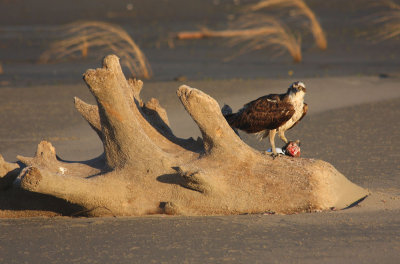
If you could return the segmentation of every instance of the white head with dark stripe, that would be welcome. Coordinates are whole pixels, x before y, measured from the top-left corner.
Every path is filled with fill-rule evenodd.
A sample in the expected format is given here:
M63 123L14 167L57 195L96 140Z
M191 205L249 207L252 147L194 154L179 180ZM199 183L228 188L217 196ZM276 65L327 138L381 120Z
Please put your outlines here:
M290 87L288 89L288 93L292 93L297 94L295 93L301 92L306 93L306 87L304 83L300 81L295 81L297 82L292 83Z

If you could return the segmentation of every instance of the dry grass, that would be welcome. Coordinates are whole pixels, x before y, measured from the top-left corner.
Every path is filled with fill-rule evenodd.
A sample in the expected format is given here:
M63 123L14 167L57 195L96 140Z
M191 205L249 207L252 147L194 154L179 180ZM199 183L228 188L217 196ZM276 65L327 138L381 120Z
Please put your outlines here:
M299 15L302 15L308 18L310 22L310 29L314 37L316 43L318 47L322 50L326 50L327 46L327 41L323 30L314 13L307 5L303 0L262 0L258 3L249 6L246 10L252 12L260 10L274 7L279 8L296 8Z
M231 37L229 44L232 46L236 46L241 45L242 47L235 56L240 55L255 50L266 49L264 48L272 47L279 52L274 54L279 57L286 49L296 63L302 61L301 45L301 41L300 37L296 37L286 26L274 18L261 15L255 15L253 14L242 17L234 23L233 27L238 29L234 30L228 30L224 32L219 32L226 36Z
M64 38L51 44L50 48L43 53L40 58L40 62L45 63L52 61L58 61L62 59L77 57L77 54L84 58L88 55L90 49L95 49L104 52L112 52L119 56L123 65L127 67L133 76L138 77L150 78L152 74L150 66L146 57L140 49L125 30L116 25L98 21L80 21L65 25L62 29L65 34Z
M379 5L383 5L386 9L386 10L377 14L378 18L373 21L377 24L381 27L375 37L378 41L382 41L394 38L400 35L400 5L390 0L386 0L379 3Z
M267 17L263 15L246 15L237 20L228 30L224 30L216 31L204 28L200 31L184 32L178 33L177 37L180 39L194 39L212 37L216 37L229 38L229 46L242 46L240 50L232 56L226 59L228 60L251 51L263 49L269 47L277 48L280 52L274 55L281 55L285 49L289 52L295 62L299 62L302 60L301 47L301 40L290 32L290 30L276 19L271 17Z

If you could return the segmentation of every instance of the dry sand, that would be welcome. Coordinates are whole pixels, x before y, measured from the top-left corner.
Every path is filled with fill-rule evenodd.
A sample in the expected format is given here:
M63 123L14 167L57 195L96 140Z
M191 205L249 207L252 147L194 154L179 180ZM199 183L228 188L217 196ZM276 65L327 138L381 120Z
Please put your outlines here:
M328 37L328 49L325 53L317 50L310 35L303 35L303 63L293 64L288 55L271 59L271 51L265 50L242 56L229 63L222 62L224 58L232 55L232 51L217 40L175 42L175 49L168 48L167 39L171 32L194 29L201 25L219 29L225 27L227 19L234 17L244 1L165 0L131 1L80 1L18 0L14 1L0 1L0 62L3 68L0 79L0 152L7 161L14 161L17 154L32 156L40 140L47 139L53 143L61 157L68 160L85 160L102 153L102 147L96 135L73 108L73 95L90 102L94 100L80 78L85 69L98 67L102 54L77 61L67 61L50 65L36 64L39 54L58 36L54 26L80 19L96 19L119 24L131 34L148 57L155 74L151 81L145 81L142 98L156 97L167 110L173 130L180 137L198 137L200 133L177 99L175 92L181 83L171 81L179 75L189 79L185 83L209 93L221 104L228 103L236 110L245 102L267 93L284 91L292 81L300 79L306 83L308 91L306 99L311 113L286 135L292 139L302 139L302 157L323 159L331 163L352 181L370 190L372 194L357 206L347 210L295 215L251 215L212 217L166 217L162 216L137 218L81 218L59 217L60 211L50 212L31 207L29 201L19 202L16 195L15 201L0 197L0 225L0 263L99 263L311 263L400 263L400 78L400 57L397 40L376 44L367 40L364 34L376 30L365 19L375 9L367 9L361 0L306 1L317 14ZM266 148L266 142L259 142L253 137L242 134L244 140L253 147L262 150ZM9 217L34 215L55 216L13 219ZM133 11L126 8L133 2ZM79 209L70 206L70 213Z

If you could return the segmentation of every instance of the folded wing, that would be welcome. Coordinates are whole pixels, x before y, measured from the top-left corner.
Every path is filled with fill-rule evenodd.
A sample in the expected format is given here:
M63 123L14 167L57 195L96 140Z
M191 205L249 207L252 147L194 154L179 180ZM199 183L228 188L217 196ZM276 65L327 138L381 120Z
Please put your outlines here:
M278 95L275 94L261 97L247 104L236 113L225 116L230 126L234 127L247 132L248 133L256 133L267 129L269 130L278 128L290 119L295 112L293 105L284 98L283 95Z

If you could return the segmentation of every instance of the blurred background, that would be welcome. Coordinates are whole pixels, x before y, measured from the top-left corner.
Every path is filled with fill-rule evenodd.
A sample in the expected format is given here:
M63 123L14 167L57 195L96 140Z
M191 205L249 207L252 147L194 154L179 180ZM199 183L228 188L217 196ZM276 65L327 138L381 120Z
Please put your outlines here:
M385 77L399 75L400 57L398 35L388 37L382 34L386 23L396 19L392 12L397 11L397 26L400 22L397 1L338 0L332 1L311 0L299 1L273 0L269 6L254 11L253 7L263 1L243 0L117 0L113 1L101 0L34 0L0 0L0 87L27 86L41 84L65 84L81 82L81 75L89 68L98 67L102 57L126 46L118 46L113 43L97 43L101 36L91 43L89 35L102 30L83 26L79 31L75 28L87 22L106 24L126 33L146 58L146 64L149 68L147 75L132 70L136 65L124 67L126 74L155 81L228 79L235 78L296 78L357 75L371 75ZM300 46L301 61L296 63L288 48L281 44L273 44L253 41L252 36L242 39L227 37L210 37L177 39L178 32L191 31L205 32L248 29L253 26L259 27L262 19L275 18ZM301 7L303 3L311 12L325 35L327 46L324 51L317 45L311 29L313 21ZM53 45L70 39L73 34L80 34L80 41L62 51ZM118 54L125 64L129 54ZM260 35L266 42L271 41L271 35ZM118 36L109 35L114 41Z

